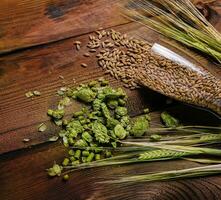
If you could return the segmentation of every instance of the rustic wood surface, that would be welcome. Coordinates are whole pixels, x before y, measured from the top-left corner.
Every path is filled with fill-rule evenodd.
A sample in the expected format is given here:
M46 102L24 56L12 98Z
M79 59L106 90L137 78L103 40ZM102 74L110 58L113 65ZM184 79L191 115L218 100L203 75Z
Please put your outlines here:
M117 8L116 4L117 0L64 0L17 0L19 1L11 0L4 0L0 2L0 53L9 52L13 50L51 42L87 33L92 31L98 27L109 27L121 24L128 23L128 21L115 13ZM87 23L89 19L90 23Z
M141 36L151 42L159 40L159 36L137 24L129 22L117 14L116 1L98 0L77 0L39 0L35 1L27 0L2 0L0 4L0 53L5 54L0 57L0 162L0 200L7 200L44 200L49 199L53 200L60 199L74 200L95 199L118 199L179 200L208 200L213 199L220 200L221 192L221 176L205 178L156 183L137 184L126 187L118 186L105 186L94 183L115 174L129 173L133 174L153 171L154 169L164 170L185 168L191 166L198 166L198 164L185 161L157 162L149 164L123 167L107 167L96 170L86 170L73 173L69 182L65 183L58 178L49 179L44 170L51 166L55 160L59 162L65 154L65 150L60 142L52 143L47 142L48 138L56 134L58 130L50 121L46 114L47 109L54 106L58 98L54 95L61 86L71 86L104 76L109 80L114 87L121 86L120 82L106 75L98 66L94 57L86 58L81 55L88 49L84 46L87 42L89 34L100 27L107 28L112 28L136 37ZM168 105L165 97L147 89L143 88L135 91L126 90L129 97L129 109L131 117L141 113L143 108L147 107L151 109L152 122L151 127L160 126L159 114L161 110L169 110L182 120L184 124L220 125L221 121L211 113L176 102ZM210 11L209 20L221 31L219 16L220 12L220 0L209 5ZM40 90L42 95L33 99L28 99L23 95L30 90ZM37 131L37 126L43 122L47 124L48 130L42 134ZM76 51L72 43L77 40L81 40L83 46L80 52ZM68 115L78 109L79 105L74 104L67 109ZM205 64L215 69L220 75L220 71L206 60L199 59ZM88 68L83 68L79 65L83 61L88 64ZM31 138L29 143L21 142L25 138ZM77 81L74 84L73 78ZM62 75L64 79L58 77Z

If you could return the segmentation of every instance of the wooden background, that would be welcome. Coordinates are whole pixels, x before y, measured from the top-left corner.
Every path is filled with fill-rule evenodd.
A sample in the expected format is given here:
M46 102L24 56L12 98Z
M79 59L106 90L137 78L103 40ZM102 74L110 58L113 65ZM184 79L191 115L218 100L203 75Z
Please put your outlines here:
M44 170L52 165L54 160L61 161L66 151L59 142L48 144L47 139L56 134L58 129L53 126L46 114L47 109L55 104L56 100L55 93L63 85L69 86L74 85L104 76L109 80L113 86L121 86L120 82L104 74L102 70L98 67L94 57L86 60L82 55L87 50L84 46L80 52L75 51L73 41L80 40L83 46L87 43L89 34L101 27L105 29L111 28L138 37L142 36L150 41L159 41L159 36L135 23L126 20L118 14L115 0L0 0L0 7L0 144L0 200L62 200L124 199L173 200L221 200L221 176L195 179L132 185L127 187L98 185L94 183L113 174L129 173L133 174L153 171L154 169L164 170L185 168L191 166L198 166L198 164L185 161L158 162L124 167L106 167L96 170L87 170L76 172L71 175L71 180L66 183L62 182L59 178L49 179ZM129 109L131 116L139 115L144 107L151 107L152 127L159 125L159 112L166 109L172 112L186 124L216 125L221 123L213 114L177 102L167 105L165 97L147 89L143 88L135 91L126 90L129 96ZM206 1L207 5L199 3L202 1L195 1L214 26L221 32L221 1ZM39 90L43 95L30 100L23 95L30 90ZM50 128L44 133L37 132L37 126L43 122ZM88 68L81 68L80 63L84 60L88 64ZM76 104L68 110L69 114L78 108ZM203 64L216 68L206 60L202 60ZM26 143L21 141L25 138L30 138L30 142ZM60 79L60 75L64 76L64 80ZM76 78L76 84L72 79Z

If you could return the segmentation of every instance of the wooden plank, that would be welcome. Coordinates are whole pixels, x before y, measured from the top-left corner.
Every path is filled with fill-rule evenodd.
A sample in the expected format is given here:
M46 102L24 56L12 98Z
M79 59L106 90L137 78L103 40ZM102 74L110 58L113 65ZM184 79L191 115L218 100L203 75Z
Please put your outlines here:
M71 174L71 179L67 182L62 182L60 178L51 179L47 177L45 169L50 167L55 159L59 163L66 152L60 144L52 144L50 145L46 145L33 149L6 155L1 157L0 162L1 173L0 174L0 181L1 185L0 190L1 200L14 200L16 196L16 200L45 200L47 199L58 200L62 199L67 200L83 200L87 199L96 200L126 199L153 200L157 199L166 200L220 200L221 190L221 176L216 176L208 178L201 178L195 179L174 181L134 184L125 187L121 185L113 185L95 184L99 181L110 179L114 175L148 173L155 171L178 169L183 169L192 166L199 166L199 164L183 161L158 162L134 165L130 166L120 167L119 166L79 171Z
M0 3L0 54L23 48L55 41L87 33L95 30L101 27L105 28L125 23L129 22L119 14L117 6L117 0L108 1L108 0L53 0L24 0L20 1L12 0L2 0ZM207 1L213 3L207 3L204 8L209 14L208 18L215 27L220 31L220 11L219 0L215 1ZM195 4L202 2L193 0Z
M50 42L59 40L70 37L79 35L93 31L101 27L109 27L125 23L129 22L121 16L116 14L117 12L117 7L116 0L109 1L107 0L37 0L34 1L30 0L15 1L17 0L4 0L0 2L0 53L8 52L13 50Z

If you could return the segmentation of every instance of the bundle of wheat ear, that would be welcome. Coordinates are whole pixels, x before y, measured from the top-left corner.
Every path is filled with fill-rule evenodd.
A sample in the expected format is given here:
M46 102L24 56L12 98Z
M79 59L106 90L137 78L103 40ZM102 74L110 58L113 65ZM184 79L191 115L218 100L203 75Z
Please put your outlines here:
M148 27L168 37L176 40L190 47L192 47L209 55L219 62L221 61L221 35L206 19L189 0L177 0L173 1L167 0L128 0L125 4L121 5L123 13L128 17L133 20L139 22Z

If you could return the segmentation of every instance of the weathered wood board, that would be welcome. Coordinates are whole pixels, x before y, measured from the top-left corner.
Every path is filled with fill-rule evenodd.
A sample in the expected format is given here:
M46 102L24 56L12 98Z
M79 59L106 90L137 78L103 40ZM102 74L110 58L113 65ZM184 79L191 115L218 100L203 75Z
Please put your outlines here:
M10 0L4 0L0 2L0 53L9 52L16 49L26 48L30 46L47 43L83 34L93 31L97 28L102 27L109 27L129 22L122 17L116 14L117 12L116 0L63 0L24 0L20 1Z

